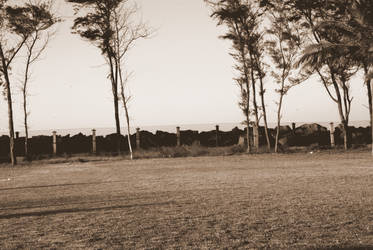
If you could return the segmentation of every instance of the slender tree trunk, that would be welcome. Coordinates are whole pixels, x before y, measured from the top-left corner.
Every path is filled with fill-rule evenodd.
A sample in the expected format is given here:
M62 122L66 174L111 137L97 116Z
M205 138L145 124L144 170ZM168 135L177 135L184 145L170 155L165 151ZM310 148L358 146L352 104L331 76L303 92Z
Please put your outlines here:
M7 79L6 88L7 95L8 109L9 130L10 140L10 156L12 165L16 165L17 164L15 152L14 132L13 115L12 101L10 85L8 80Z
M244 69L244 73L246 89L246 108L245 106L246 112L246 129L247 127L246 135L247 147L246 151L247 153L251 153L250 134L250 85L248 73L248 67L246 62L245 51L244 46L242 42L242 38L240 38L241 45L241 49L240 51L242 59L242 61ZM243 92L242 89L242 85L241 87L241 91Z
M345 121L342 121L343 130L344 144L344 149L347 150L349 146L349 139L348 141L349 134L348 121L344 120Z
M114 66L112 60L112 58L110 58L111 69L112 87L113 99L115 115L116 131L116 133L119 135L121 133L120 128L119 109L118 96L118 80L115 76L117 69L114 73Z
M24 106L23 104L24 112L24 121L25 137L24 147L25 151L25 159L28 160L29 160L28 143L28 118L27 109L26 104L27 106L25 94L24 96Z
M258 135L256 136L258 137L254 138L254 148L255 146L257 153L259 150L259 125L258 108L256 98L256 90L254 73L253 64L253 60L252 55L250 55L252 64L251 73L252 86L253 94L253 101L255 118L255 122L256 126L254 126L255 132L254 134Z
M249 153L251 152L250 135L250 85L249 80L247 74L247 70L245 70L245 75L246 93L246 125L247 129L246 133L247 147L247 153Z
M264 123L265 133L266 140L267 144L267 149L269 153L271 149L271 146L268 131L268 127L266 111L264 96L265 91L264 90L263 75L260 62L258 57L256 55L255 58L256 63L257 67L257 70L259 75L260 85L260 93L262 107Z
M268 127L266 111L264 97L264 95L263 80L261 76L260 81L260 93L262 106L264 122L265 132L266 139L267 145L267 150L270 151L271 149L270 141L268 131ZM260 73L261 75L261 72Z
M0 55L2 63L3 74L5 79L5 84L7 101L8 105L8 113L9 131L10 141L9 145L10 149L10 157L11 163L13 166L17 164L15 152L14 133L13 115L12 100L11 92L10 83L8 72L8 68L6 62L4 54L1 43L0 46Z
M280 123L278 120L277 125L276 131L275 146L275 153L278 153L278 146L280 127Z
M373 116L372 118L373 114L372 101L372 91L371 82L369 79L367 82L368 97L369 107L370 121L370 125L373 126Z
M372 96L371 81L372 80L368 79L366 81L367 92L369 107L369 108L370 126L373 127L373 120L372 115L373 117L372 111L373 113L372 102ZM367 65L364 65L364 72L366 79L368 74L368 69Z
M348 138L348 124L344 118L341 118L342 127L343 129L344 145L344 149L347 150L348 150L349 141ZM341 104L339 102L338 105L340 109Z
M372 105L373 93L373 78L367 79L368 99L369 101L370 121L371 129L371 137L372 141L371 146L372 144L372 157L373 155L373 109ZM368 74L373 72L373 65L368 66L365 66L364 71L365 69L365 75L367 76Z
M252 82L253 98L254 111L255 121L255 126L252 128L256 131L253 133L257 135L256 139L255 137L254 139L254 148L255 146L257 153L259 149L259 123L258 108L256 98L256 92L255 81L253 80Z
M113 94L114 98L114 102L115 116L116 129L116 133L119 135L121 134L120 127L119 109L118 93L117 89Z
M109 54L108 57L110 69L110 76L112 85L113 101L114 107L115 125L116 123L117 150L118 156L120 153L120 133L121 135L120 128L119 108L118 105L118 83L116 78L115 77L114 66L113 59Z
M37 42L39 38L38 31L36 31L34 36L32 36L32 42L30 45L26 42L25 41L28 51L24 79L22 91L23 97L23 103L24 119L25 139L24 147L25 151L25 159L27 160L31 159L29 157L28 136L29 138L28 131L28 121L27 100L27 91L29 76L30 66L40 55L44 47L40 50L39 49L39 54L34 58L32 59L34 49ZM45 43L45 47L46 45L48 43Z
M128 109L127 102L124 92L124 82L122 76L122 72L121 67L119 62L118 61L119 77L121 86L121 94L123 105L125 110L125 114L127 126L127 139L129 148L130 156L131 160L133 160L133 152L131 142L130 126L129 113Z
M120 134L121 136L120 126L119 109L118 95L117 86L113 86L113 94L114 102L113 100L114 105L115 117L116 128L117 146L117 152L119 156L121 152L120 145L121 147L121 141Z
M124 102L125 116L126 116L127 128L128 140L127 138L130 153L130 157L132 161L133 159L133 152L131 142L131 140L130 135L131 137L130 131L130 127L129 114L127 105L125 100Z
M371 114L371 127L372 141L372 145L371 143L372 147L372 157L373 155L373 111ZM371 94L370 98L372 101L373 97L373 89L372 78L370 81L371 90Z
M278 153L278 145L280 129L281 121L281 111L283 98L283 94L281 91L280 96L280 98L279 105L277 113L277 126L276 131L275 148L275 153Z
M246 152L249 153L251 152L250 135L250 89L248 77L245 78L246 94L246 101L245 99L243 103L246 103L246 106L244 110L246 119L246 129L247 129L246 133L246 137L247 145ZM241 96L244 97L245 95L245 93L243 85L240 85L241 89Z
M116 129L117 134L119 134L121 133L120 128L119 108L118 91L118 83L119 65L117 59L115 62L115 70L114 81L115 85L114 87L114 91L113 96L114 94L115 111Z
M348 138L348 116L347 112L345 117L343 110L343 106L341 94L339 90L339 86L336 81L333 73L331 73L331 75L333 86L335 90L337 98L337 102L339 114L343 129L344 141L344 149L347 150L348 150L348 143L349 145Z
M249 105L247 105L246 120L246 126L247 130L246 132L247 148L247 153L250 153L251 152L250 137L250 116ZM249 102L249 96L248 98L248 104Z
M24 145L25 153L25 155L24 156L27 161L29 159L28 144L28 121L27 102L27 86L29 74L29 69L32 53L32 50L35 44L36 40L35 39L32 45L31 50L31 51L29 50L28 58L27 58L25 74L23 86L22 90L23 98L23 103L24 119L25 139Z
M129 113L127 103L127 101L124 94L124 89L122 75L120 67L119 70L120 74L121 88L121 94L123 105L125 110L125 114L127 126L127 138L129 149L130 155L130 159L133 160L133 152L131 142L131 140L130 135L131 137L130 130L130 126Z

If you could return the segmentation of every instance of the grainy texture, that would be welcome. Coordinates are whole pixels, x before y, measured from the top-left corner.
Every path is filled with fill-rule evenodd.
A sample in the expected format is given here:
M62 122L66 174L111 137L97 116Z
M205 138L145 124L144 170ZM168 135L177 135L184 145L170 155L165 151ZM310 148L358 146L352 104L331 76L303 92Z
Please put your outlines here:
M373 248L373 161L368 152L349 153L323 153L307 154L242 156L113 161L35 165L12 168L0 167L0 249L29 248L103 249L136 248L271 248L275 249L288 248L346 248L364 249Z

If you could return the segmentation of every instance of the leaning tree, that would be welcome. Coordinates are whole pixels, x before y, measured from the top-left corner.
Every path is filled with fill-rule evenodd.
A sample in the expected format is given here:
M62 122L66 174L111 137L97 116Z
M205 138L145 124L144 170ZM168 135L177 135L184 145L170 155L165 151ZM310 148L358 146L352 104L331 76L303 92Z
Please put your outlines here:
M330 98L336 103L344 137L344 146L347 150L349 142L348 138L348 125L352 99L350 92L349 80L356 71L356 67L353 57L348 55L348 49L344 48L338 48L332 45L343 39L344 34L338 30L334 29L329 29L320 24L332 19L336 22L341 22L348 19L347 11L350 4L348 0L331 1L317 0L287 0L282 3L287 7L287 11L291 21L300 22L302 28L305 34L304 39L308 45L304 51L301 59L299 60L298 65L303 65L307 72L318 75ZM276 8L276 0L261 0L261 5Z
M51 15L48 9L46 9L44 5L39 3L34 4L30 2L23 5L17 5L11 4L6 0L1 0L0 3L0 70L4 87L5 96L8 106L8 117L10 141L10 157L12 165L16 164L14 141L14 128L13 113L12 92L11 94L12 86L11 76L12 63L21 50L25 46L33 31L36 24L45 21Z
M311 34L313 39L303 52L303 55L299 62L319 75L321 81L330 97L337 105L343 133L344 141L344 147L347 151L349 144L349 119L353 97L350 92L350 79L357 72L357 67L354 56L349 53L349 48L345 47L332 46L345 38L345 33L337 29L330 29L322 24L332 19L336 22L343 22L349 20L348 9L350 2L346 0L342 1L334 1L328 2L318 1L314 1L314 5L308 6L296 0L294 4L303 17L303 19L308 26L309 34Z
M257 85L258 79L260 84L259 93L262 103L262 110L265 123L265 131L268 149L270 145L267 127L266 111L264 101L264 92L263 81L264 77L263 48L263 37L260 28L260 18L262 14L260 8L257 7L255 3L247 0L205 0L212 8L213 12L211 16L217 20L219 25L224 25L228 28L226 34L220 37L232 41L232 50L231 54L236 62L235 68L239 74L236 79L241 91L241 97L240 106L246 117L248 151L250 151L249 129L251 110L254 116L254 129L256 136L254 141L254 145L257 151L259 147L259 132L260 108L258 104L257 97L258 90ZM251 101L253 105L253 109L249 109Z
M143 24L135 25L130 19L135 13L137 8L127 7L130 2L129 0L65 0L74 4L76 8L76 14L81 13L82 15L75 18L72 29L84 39L90 42L100 49L107 63L109 70L109 77L111 85L113 97L114 111L117 138L118 154L120 151L120 132L119 103L119 87L122 86L124 77L123 74L124 57L136 39L148 37L150 33ZM123 100L127 119L128 115L127 101ZM129 125L128 119L126 123Z
M46 2L42 3L37 3L37 5L33 5L30 3L26 3L25 7L31 10L26 14L34 21L28 24L29 28L26 30L18 30L16 34L25 39L25 48L26 52L24 73L21 90L22 91L24 119L25 140L24 144L25 158L29 160L29 150L28 141L29 133L28 118L29 114L28 103L28 90L33 64L35 64L46 48L53 33L50 29L53 25L59 21L59 20L52 11L52 2Z
M274 8L267 8L266 12L271 25L267 31L268 37L266 43L267 51L272 60L274 66L271 70L271 74L278 86L275 90L279 95L279 98L277 110L277 123L275 141L275 153L278 152L280 128L281 122L283 101L284 97L292 87L302 82L306 79L307 76L298 71L294 65L298 56L299 56L302 42L301 36L299 30L299 22L291 22L287 7L282 0L273 0Z
M369 107L370 121L372 132L372 142L373 140L373 109L372 104L373 86L371 82L373 77L373 2L369 0L354 0L347 5L347 18L340 20L329 19L318 25L326 29L339 32L342 36L336 41L319 46L320 51L326 52L331 49L343 50L346 54L346 55L354 60L357 66L363 70L364 74L364 79L367 90ZM372 155L373 153L373 147L372 149Z

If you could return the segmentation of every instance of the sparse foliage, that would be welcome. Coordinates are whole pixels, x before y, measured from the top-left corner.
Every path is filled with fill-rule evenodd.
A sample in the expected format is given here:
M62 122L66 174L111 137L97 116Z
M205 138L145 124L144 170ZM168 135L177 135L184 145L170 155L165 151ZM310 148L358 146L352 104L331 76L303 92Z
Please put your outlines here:
M299 60L298 65L303 65L305 72L318 75L327 92L333 101L336 102L344 134L344 148L348 149L348 124L352 98L350 94L349 80L355 67L353 58L347 55L347 50L329 45L337 43L345 34L337 29L332 30L324 27L321 24L326 21L332 20L340 22L344 21L348 19L348 11L349 1L323 1L321 0L311 1L289 0L284 2L290 16L290 21L299 22L303 30L304 39L308 45L304 51L301 59ZM276 2L270 0L261 2L271 8L276 7Z
M213 12L211 16L217 20L219 25L225 25L228 29L227 33L220 38L232 40L232 52L230 53L236 62L235 68L240 75L235 79L241 90L241 100L239 104L246 117L248 149L250 152L250 142L249 130L251 111L255 117L254 130L256 136L254 142L254 146L258 151L259 143L259 132L260 108L257 103L257 91L256 87L258 78L260 83L260 89L259 94L261 95L263 116L265 121L267 144L270 148L270 144L267 129L267 123L264 100L264 92L263 81L265 74L263 68L263 56L262 52L263 37L260 29L260 24L262 13L261 9L254 2L246 0L222 0L218 1L206 1L212 8ZM252 97L253 109L250 108L251 98Z
M53 33L50 29L59 19L53 14L52 9L52 2L42 3L35 3L38 5L32 5L31 2L26 4L26 7L30 8L30 12L28 14L33 21L27 29L17 34L26 38L25 43L26 57L25 64L24 77L21 88L23 100L24 121L25 137L25 158L29 160L28 149L28 139L29 135L28 118L29 114L28 107L28 102L27 98L28 94L28 84L31 77L31 67L40 57L46 48L49 41Z
M253 21L248 15L248 11L247 6L245 6L238 0L228 0L224 1L206 1L212 8L213 12L211 16L217 20L219 25L226 25L228 29L227 33L220 38L225 39L232 40L232 50L230 54L236 61L235 68L239 75L235 80L240 88L241 98L239 105L246 118L246 129L247 151L251 152L250 137L250 80L251 82L250 74L251 62L249 58L249 51L247 47L247 43L245 31L243 25L244 22L248 27L253 27ZM242 15L245 18L241 19Z
M287 11L283 1L275 1L276 7L268 10L268 14L271 25L267 32L269 36L268 40L266 42L268 54L271 58L274 66L271 71L272 78L273 78L278 86L275 90L279 95L279 99L277 111L277 124L275 142L275 152L278 153L278 145L281 122L281 114L284 96L286 95L290 88L300 83L306 79L306 76L299 72L294 65L296 59L299 54L301 46L301 37L299 33L299 22L291 22Z
M319 49L322 53L326 54L334 50L343 51L343 57L348 57L350 61L355 61L355 66L362 69L364 73L367 90L369 106L370 120L371 127L373 130L373 122L372 93L373 95L371 80L373 76L373 2L369 0L355 0L350 2L349 1L346 8L345 17L335 20L329 19L318 25L323 29L339 33L340 35L337 40L329 42L323 42ZM344 72L342 78L343 79L348 79L353 72Z
M1 67L0 71L4 81L4 89L8 106L9 133L10 135L10 156L12 164L15 165L16 161L14 145L14 133L13 110L10 73L11 69L11 64L16 56L27 43L28 40L31 36L36 27L43 30L45 26L50 26L54 19L51 13L46 9L46 5L38 3L34 4L30 2L21 6L15 5L10 5L7 0L2 0L0 3L0 51Z
M123 68L125 55L137 39L149 37L151 33L144 23L141 22L136 24L133 18L137 11L137 7L130 6L130 1L126 0L65 0L68 2L75 4L76 14L83 13L83 16L76 17L72 29L83 38L90 42L100 49L109 67L109 78L111 82L115 114L116 132L118 136L118 153L120 150L120 125L118 101L120 96L118 86L123 84Z

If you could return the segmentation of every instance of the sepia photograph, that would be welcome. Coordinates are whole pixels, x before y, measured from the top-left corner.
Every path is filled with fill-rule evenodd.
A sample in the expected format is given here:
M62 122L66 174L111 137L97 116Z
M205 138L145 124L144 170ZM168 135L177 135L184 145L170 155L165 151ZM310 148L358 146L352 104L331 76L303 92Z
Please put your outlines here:
M337 249L370 250L373 246L373 0L0 0L0 249Z

